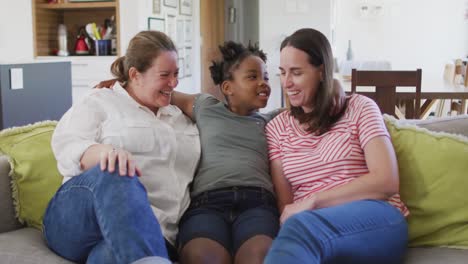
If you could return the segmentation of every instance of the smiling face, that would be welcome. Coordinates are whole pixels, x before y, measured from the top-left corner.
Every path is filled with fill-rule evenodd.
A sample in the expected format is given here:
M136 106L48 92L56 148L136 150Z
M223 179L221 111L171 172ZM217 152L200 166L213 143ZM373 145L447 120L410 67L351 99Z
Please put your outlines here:
M228 80L223 83L223 93L228 96L229 106L232 111L242 115L248 115L250 113L266 106L271 90L270 88L268 74L265 63L259 56L250 55L243 60L233 72L232 76L232 80Z
M168 106L171 100L171 95L178 83L178 73L179 69L177 63L177 53L174 51L163 51L154 59L150 68L146 71L142 73L138 72L134 67L130 69L130 74L131 81L127 89L130 95L139 103L155 112L161 107Z
M312 111L314 99L319 88L322 77L322 67L317 67L309 63L309 55L305 52L299 49L297 49L291 46L286 46L281 50L280 57L280 66L279 68L281 73L280 78L282 87L287 94L289 98L291 105L297 107L301 107L306 114Z

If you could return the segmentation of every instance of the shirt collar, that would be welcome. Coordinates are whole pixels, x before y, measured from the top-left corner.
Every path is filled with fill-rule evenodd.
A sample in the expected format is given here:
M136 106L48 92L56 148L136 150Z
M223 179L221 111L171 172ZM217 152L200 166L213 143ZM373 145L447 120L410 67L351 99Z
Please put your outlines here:
M158 109L158 115L163 115L174 116L180 112L180 110L176 107L173 105L169 105Z
M115 92L123 96L128 99L133 104L138 107L142 107L135 99L130 96L126 89L121 86L119 82L116 82L112 88L114 92Z

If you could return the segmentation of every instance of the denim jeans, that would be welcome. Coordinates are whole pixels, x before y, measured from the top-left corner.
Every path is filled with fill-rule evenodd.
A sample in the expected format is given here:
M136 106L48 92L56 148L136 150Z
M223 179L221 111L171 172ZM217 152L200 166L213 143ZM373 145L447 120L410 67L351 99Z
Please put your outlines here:
M46 211L43 222L45 240L50 248L59 255L71 261L82 263L130 263L144 258L156 260L152 263L169 263L165 241L159 224L151 208L144 188L137 177L120 176L116 173L111 173L102 170L97 166L77 176L74 177L62 185L50 202Z
M328 263L345 264L349 263L362 264L397 264L401 263L406 250L408 237L406 220L398 210L385 201L371 200L362 200L323 209L305 211L292 216L283 224L278 235L265 259L265 263Z
M265 189L259 187L245 186L233 186L204 192L193 198L190 206L185 213L180 222L178 241L181 248L192 239L199 238L207 238L217 242L221 245L234 256L243 243L249 239L257 235L265 235L274 238L278 232L279 226L279 214L276 205L276 198L272 193Z

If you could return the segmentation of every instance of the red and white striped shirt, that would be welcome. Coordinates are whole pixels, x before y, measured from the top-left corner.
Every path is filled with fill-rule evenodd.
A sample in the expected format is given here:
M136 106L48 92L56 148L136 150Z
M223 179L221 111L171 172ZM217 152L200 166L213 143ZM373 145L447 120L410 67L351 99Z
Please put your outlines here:
M300 200L314 193L331 189L349 182L356 178L369 172L366 162L363 149L368 142L375 137L382 136L390 137L383 121L381 113L377 105L370 98L360 95L352 95L349 100L348 106L344 115L329 131L319 136L305 131L291 115L289 111L284 111L266 125L266 133L269 146L269 157L271 161L281 157L284 175L291 184L295 202ZM409 211L400 199L399 193L390 198L389 202L400 210L405 216L409 215Z

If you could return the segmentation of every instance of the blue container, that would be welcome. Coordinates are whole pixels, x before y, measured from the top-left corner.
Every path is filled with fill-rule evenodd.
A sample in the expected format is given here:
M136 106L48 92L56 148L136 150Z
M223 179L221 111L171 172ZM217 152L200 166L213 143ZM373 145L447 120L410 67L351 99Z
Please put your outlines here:
M103 40L95 40L95 55L98 56L104 56L111 55L111 41L110 39L107 39Z

